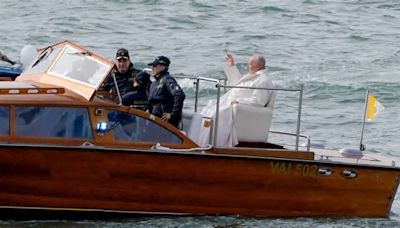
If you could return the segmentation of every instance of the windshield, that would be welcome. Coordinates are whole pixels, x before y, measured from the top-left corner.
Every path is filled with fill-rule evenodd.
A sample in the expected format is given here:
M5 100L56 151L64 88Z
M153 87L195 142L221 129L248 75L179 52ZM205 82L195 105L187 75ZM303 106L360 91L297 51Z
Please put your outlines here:
M103 79L110 69L110 66L93 57L91 53L80 50L69 45L66 45L61 52L60 56L49 70L48 73L54 75L83 83L93 88L98 88Z
M26 74L42 73L46 71L49 67L50 65L57 56L61 49L60 47L54 48L50 46L37 53L36 55L33 59L30 65L23 73Z
M15 80L22 81L26 80L39 82L68 89L83 97L88 100L92 98L94 94L104 80L111 71L114 65L114 64L106 59L87 50L69 41L64 41L40 50L33 59L31 65Z

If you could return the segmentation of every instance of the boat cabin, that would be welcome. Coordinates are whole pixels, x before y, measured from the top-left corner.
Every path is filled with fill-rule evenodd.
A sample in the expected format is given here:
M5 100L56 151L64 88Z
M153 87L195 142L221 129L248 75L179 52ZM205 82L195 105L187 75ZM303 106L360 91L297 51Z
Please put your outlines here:
M197 146L194 142L184 135L181 131L153 116L140 110L116 104L95 94L114 67L113 63L68 41L64 41L38 51L37 55L27 69L13 82L0 82L0 123L2 127L0 131L0 143L9 143L50 144L75 146L90 145L109 147L149 148L157 143L173 148L192 148Z

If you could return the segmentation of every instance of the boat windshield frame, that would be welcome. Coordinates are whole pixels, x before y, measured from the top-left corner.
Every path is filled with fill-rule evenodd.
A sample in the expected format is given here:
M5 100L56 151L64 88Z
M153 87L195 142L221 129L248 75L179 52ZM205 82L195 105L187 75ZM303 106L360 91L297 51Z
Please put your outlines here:
M106 64L99 60L93 57L91 53L72 46L73 45L66 44L62 49L59 55L48 69L48 73L53 75L77 82L88 86L95 89L99 87L102 82L107 75L110 69Z
M41 83L50 84L68 89L88 100L88 101L92 99L95 93L110 74L114 68L114 63L101 56L89 51L82 47L70 41L67 40L57 43L39 50L29 66L20 76L15 79L18 81L32 81Z

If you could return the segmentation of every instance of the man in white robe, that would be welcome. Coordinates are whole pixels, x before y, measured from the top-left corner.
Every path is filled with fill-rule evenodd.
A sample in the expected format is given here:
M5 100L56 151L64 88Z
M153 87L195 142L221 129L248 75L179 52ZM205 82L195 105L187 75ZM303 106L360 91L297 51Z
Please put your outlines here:
M233 88L220 97L218 129L216 145L218 147L232 147L238 144L238 140L235 127L233 123L233 110L232 105L239 103L243 103L251 105L261 106L265 106L270 99L272 94L271 90L249 89ZM233 86L255 87L272 88L273 84L270 78L267 76L265 68L265 61L264 57L256 55L249 58L248 65L248 73L242 77L239 71L235 65L233 55L229 54L226 57L227 65L224 71L228 80L228 85ZM216 105L216 101L212 100L201 112L203 116L215 119ZM208 143L209 133L203 134L201 132L200 140L200 144L204 145Z

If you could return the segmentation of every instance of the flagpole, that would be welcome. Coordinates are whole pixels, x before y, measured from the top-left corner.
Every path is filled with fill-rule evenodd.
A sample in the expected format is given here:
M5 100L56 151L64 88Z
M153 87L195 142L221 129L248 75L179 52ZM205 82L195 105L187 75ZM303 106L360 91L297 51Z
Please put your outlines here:
M367 90L365 100L364 115L362 123L362 127L360 141L360 151L364 151L365 149L365 148L362 142L363 142L363 136L365 125L367 112L368 102L369 94L369 90Z

